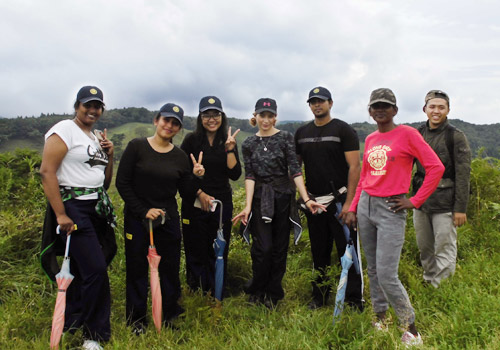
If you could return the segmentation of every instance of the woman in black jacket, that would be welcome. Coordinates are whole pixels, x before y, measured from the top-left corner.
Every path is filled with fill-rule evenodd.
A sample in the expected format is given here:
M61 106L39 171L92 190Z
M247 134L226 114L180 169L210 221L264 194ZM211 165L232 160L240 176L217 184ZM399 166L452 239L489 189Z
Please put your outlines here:
M149 242L148 221L154 219L154 242L158 253L161 257L159 271L164 321L166 324L185 310L177 303L181 293L179 276L181 239L180 223L175 194L180 191L181 197L194 196L199 188L197 181L191 176L190 164L187 155L172 143L172 138L182 129L183 109L169 102L163 106L153 122L156 128L154 136L147 138L137 138L129 142L121 158L116 179L116 186L125 203L124 216L126 267L126 311L127 323L133 327L134 334L142 334L147 323L148 267L147 259ZM193 171L198 176L202 176L204 172L201 160L195 163ZM165 223L161 225L161 215L166 217Z
M186 136L181 146L186 153L195 157L202 153L205 172L198 195L197 201L194 197L182 199L182 220L187 279L189 287L194 290L199 288L204 292L210 292L214 295L215 283L215 255L213 245L219 225L220 210L219 206L212 208L212 200L217 199L223 202L223 234L227 243L224 252L224 262L227 260L231 229L231 219L233 207L232 198L232 191L229 180L237 180L241 174L241 168L235 138L238 133L239 129L232 134L231 129L227 127L227 117L223 110L220 99L214 96L207 96L202 98L199 104L199 113L195 131ZM227 271L227 262L223 267Z

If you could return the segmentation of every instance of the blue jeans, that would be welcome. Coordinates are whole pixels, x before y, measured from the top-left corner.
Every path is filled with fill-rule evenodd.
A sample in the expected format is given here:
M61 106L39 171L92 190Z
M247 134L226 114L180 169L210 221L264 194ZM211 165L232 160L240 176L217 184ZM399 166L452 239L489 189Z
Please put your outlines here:
M395 213L388 209L387 197L373 197L363 191L360 198L357 213L360 235L367 262L367 271L370 283L370 289L372 304L375 314L387 311L389 304L393 307L400 322L404 327L414 323L415 314L407 293L398 276L399 261L404 241L406 218L406 210Z

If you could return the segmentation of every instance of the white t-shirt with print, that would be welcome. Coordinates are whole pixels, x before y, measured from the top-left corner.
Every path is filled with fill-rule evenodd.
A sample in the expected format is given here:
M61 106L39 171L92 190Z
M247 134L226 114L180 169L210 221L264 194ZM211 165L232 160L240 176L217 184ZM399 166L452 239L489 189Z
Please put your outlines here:
M56 134L61 138L69 149L56 173L58 181L60 186L80 187L95 188L103 186L105 177L104 171L108 163L108 155L103 152L96 137L92 134L92 139L86 134L80 128L73 120L64 120L53 126L45 135L45 141L52 135ZM93 199L97 198L97 193L85 196L79 197L79 199Z

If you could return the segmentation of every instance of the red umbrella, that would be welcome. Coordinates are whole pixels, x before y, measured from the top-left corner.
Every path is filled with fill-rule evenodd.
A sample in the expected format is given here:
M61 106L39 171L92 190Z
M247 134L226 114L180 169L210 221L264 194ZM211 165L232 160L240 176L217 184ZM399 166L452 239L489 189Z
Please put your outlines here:
M51 335L50 340L50 348L57 350L58 348L64 325L66 301L66 292L74 277L70 272L70 259L68 255L71 235L67 235L66 248L63 263L60 272L56 275L56 279L58 287L58 292L54 310ZM59 233L59 225L57 228L57 233Z
M150 218L149 222L150 240L150 244L147 258L149 263L150 269L150 282L152 302L152 315L155 326L159 333L161 329L162 313L162 298L160 285L159 278L158 268L161 257L157 253L156 249L154 245L153 234L153 228L152 221ZM165 216L162 216L162 225L165 221Z

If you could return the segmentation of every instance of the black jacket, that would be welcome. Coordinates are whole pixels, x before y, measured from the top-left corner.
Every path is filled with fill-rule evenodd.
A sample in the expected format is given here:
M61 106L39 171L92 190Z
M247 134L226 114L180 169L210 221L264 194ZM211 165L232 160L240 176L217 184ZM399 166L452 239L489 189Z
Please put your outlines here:
M457 212L462 213L466 212L470 189L471 151L465 134L461 131L451 126L447 120L436 129L430 129L428 120L421 132L425 140L432 148L436 153L445 167L445 172L436 190L419 209L429 213ZM415 193L422 182L425 172L421 164L417 160L417 172L414 177L413 186L413 192ZM452 139L448 141L453 143L453 154L450 154L450 148L447 143L447 128L453 128Z

